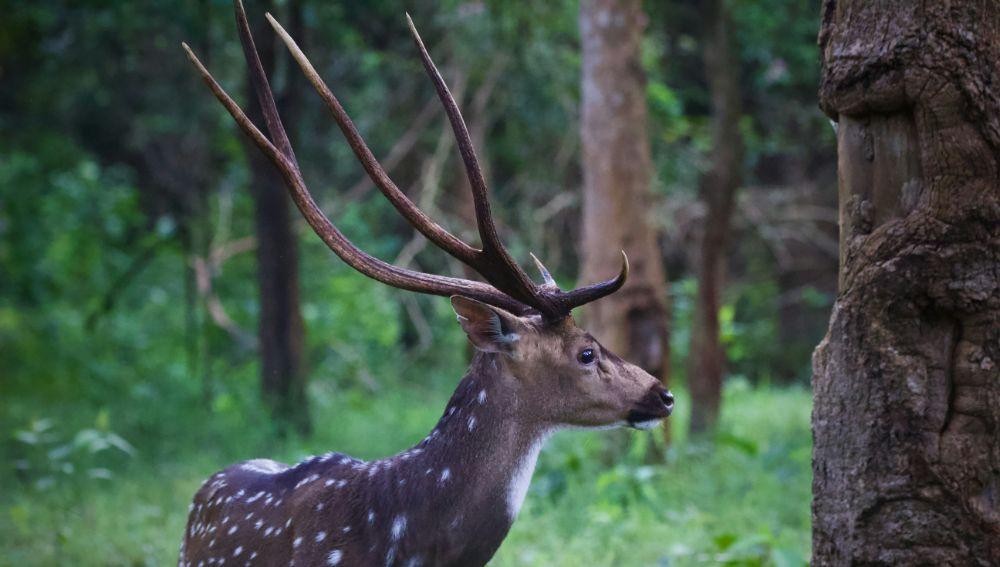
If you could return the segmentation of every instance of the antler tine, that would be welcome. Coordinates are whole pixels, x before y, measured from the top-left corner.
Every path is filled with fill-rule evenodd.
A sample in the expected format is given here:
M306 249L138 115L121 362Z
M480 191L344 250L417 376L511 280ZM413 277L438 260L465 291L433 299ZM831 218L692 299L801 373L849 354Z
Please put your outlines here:
M288 49L333 116L356 156L373 182L407 221L435 244L460 261L470 265L478 252L436 223L415 205L395 184L370 150L351 119L339 101L322 79L311 63L293 39L271 14L266 14L266 18Z
M432 81L453 129L472 189L478 226L484 249L492 247L502 249L490 211L490 206L487 197L487 186L467 127L456 102L443 78L433 62L408 12L406 18L409 29L418 49L424 68Z
M533 253L529 253L541 275L544 282L544 287L550 287L548 288L558 289L558 285L547 268L544 265Z
M512 258L500 240L492 215L488 198L488 189L467 127L457 104L442 76L430 56L409 14L406 13L407 23L420 55L424 67L433 84L450 122L463 160L472 191L477 225L483 248L473 265L476 270L497 287L522 301L551 316L555 316L555 306L531 281L529 277Z
M201 75L204 81L242 129L280 171L298 208L313 229L334 253L354 269L367 276L391 286L412 291L447 296L460 294L518 313L525 313L529 307L490 285L474 281L422 273L394 266L370 255L354 246L332 223L323 213L312 198L292 157L282 152L254 125L239 106L223 89L186 44L182 45L189 58ZM268 88L262 96L273 99ZM280 119L275 126L281 131ZM261 106L267 108L267 102L261 101ZM282 133L275 133L276 138L282 137Z
M558 292L558 301L567 314L574 308L595 301L617 291L626 283L629 273L629 264L627 255L622 249L622 265L619 273L615 278L566 292Z
M273 139L276 146L280 151L291 163L298 170L298 165L288 137L282 123L265 73L256 48L242 2L242 0L234 0L234 5L238 30L245 59L248 65L250 79L255 91L268 131ZM190 56L194 55L188 50Z
M189 59L199 72L204 81L216 97L229 112L240 127L275 164L283 174L295 174L298 170L291 162L249 119L238 105L231 98L208 71L186 43L182 42L182 47L185 51Z

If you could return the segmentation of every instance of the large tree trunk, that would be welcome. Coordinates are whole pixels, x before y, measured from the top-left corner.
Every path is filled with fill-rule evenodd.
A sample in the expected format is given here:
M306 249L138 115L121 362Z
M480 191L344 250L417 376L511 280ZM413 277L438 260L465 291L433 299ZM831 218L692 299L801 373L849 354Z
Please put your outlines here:
M691 346L689 381L692 398L691 433L696 435L712 430L718 419L726 355L720 342L719 313L721 291L724 285L724 271L730 225L735 194L742 181L743 142L739 127L741 112L738 70L731 42L732 31L729 15L723 0L705 1L705 35L703 43L705 69L711 97L712 165L701 181L701 198L706 207L706 218L701 236L698 264L698 288Z
M655 232L650 223L651 158L646 126L647 117L644 73L641 66L640 43L647 19L638 0L583 0L581 4L579 18L582 47L582 92L581 129L584 188L583 209L582 280L588 283L608 278L621 268L620 248L627 251L631 267L629 278L623 290L589 306L586 315L587 324L602 343L667 383L668 336L665 274Z
M302 366L304 327L300 309L297 242L290 214L289 199L275 168L254 144L246 143L245 147L251 171L250 183L255 205L255 228L258 240L257 255L260 302L259 337L261 360L261 393L280 429L290 426L304 435L310 431L306 394L306 384ZM273 78L275 66L275 34L261 18L254 26L253 33L265 73ZM284 121L294 140L295 111L300 83L296 73L291 73L279 101ZM302 38L301 8L298 2L290 2L289 17L293 35ZM251 119L258 124L264 124L252 85L247 85Z
M816 565L1000 565L1000 181L1000 10L994 2L963 0L939 2L827 0L819 40L824 55L821 100L824 111L838 122L841 237L840 288L827 335L814 355L814 441L813 560Z

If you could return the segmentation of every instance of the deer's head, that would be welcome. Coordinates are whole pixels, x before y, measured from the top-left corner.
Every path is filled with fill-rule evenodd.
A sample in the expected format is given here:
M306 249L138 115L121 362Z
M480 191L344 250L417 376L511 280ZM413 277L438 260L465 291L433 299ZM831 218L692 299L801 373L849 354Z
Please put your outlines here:
M398 188L364 142L347 113L287 32L270 15L266 16L325 103L372 181L404 217L432 243L479 273L486 282L429 274L393 266L360 250L344 236L316 205L305 183L278 112L242 10L238 9L239 30L251 77L270 137L261 132L222 88L185 44L185 50L210 88L244 131L279 170L300 212L322 240L347 264L369 277L400 289L450 297L469 338L481 350L500 353L508 375L514 378L519 402L539 420L554 425L602 426L628 424L636 427L651 426L671 413L673 398L655 378L604 348L572 320L571 310L612 293L624 286L628 273L628 262L623 251L620 274L606 281L569 291L560 290L542 263L533 257L545 282L537 284L516 264L500 240L490 212L487 186L461 112L408 16L408 23L423 63L450 120L470 183L482 249L473 248L434 222Z
M658 380L640 368L625 361L604 347L589 333L579 327L570 315L552 321L536 314L519 316L502 309L461 296L453 296L451 300L459 321L471 341L479 351L495 353L506 379L504 386L512 390L517 402L515 411L522 417L547 426L563 426L598 427L624 425L639 428L649 428L671 414L674 399Z

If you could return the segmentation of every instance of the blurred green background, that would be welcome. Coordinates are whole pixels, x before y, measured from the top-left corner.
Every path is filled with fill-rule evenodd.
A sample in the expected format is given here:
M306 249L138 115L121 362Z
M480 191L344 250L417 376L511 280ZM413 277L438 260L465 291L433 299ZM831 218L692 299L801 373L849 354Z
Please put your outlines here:
M245 71L228 0L85 2L2 2L0 29L0 456L0 565L163 565L175 562L189 499L202 480L228 462L259 456L290 460L333 449L371 458L403 450L431 430L470 354L446 301L388 289L346 268L297 218L302 312L306 330L303 354L313 434L299 435L277 425L260 399L256 328L259 312L252 203L244 145L230 119L200 83L178 45L187 40L241 101ZM698 1L646 2L648 21L642 46L654 167L654 213L670 285L671 386L679 398L669 446L656 434L630 433L619 457L608 460L608 447L620 441L608 433L561 432L543 452L525 507L492 565L804 565L809 549L810 439L809 354L823 333L836 284L836 199L833 131L816 107L818 4L805 0L730 1L744 115L739 123L747 148L720 318L728 369L720 425L708 439L687 438L687 351L696 289L692 253L704 212L696 187L709 162L709 95L702 69ZM445 227L476 241L449 191L460 184L461 166L453 147L442 147L445 122L407 34L403 12L410 12L470 119L482 127L496 215L515 258L541 251L560 281L571 282L578 272L580 43L576 2L302 2L274 2L278 17L294 9L302 19L302 44L379 156L400 150L391 172ZM412 265L438 274L456 271L443 255L431 250L413 256L412 232L381 195L364 182L363 172L312 91L308 91L291 125L300 162L321 205L349 237L367 251L387 260L413 257ZM274 82L278 90L297 70L279 62ZM251 20L262 19L264 8L248 1Z

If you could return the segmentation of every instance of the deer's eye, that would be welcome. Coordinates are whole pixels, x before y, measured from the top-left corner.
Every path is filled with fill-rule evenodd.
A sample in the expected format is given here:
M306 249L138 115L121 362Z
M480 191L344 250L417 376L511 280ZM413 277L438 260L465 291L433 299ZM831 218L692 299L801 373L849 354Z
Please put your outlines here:
M596 355L594 349L590 348L586 348L581 351L578 355L578 360L583 364L592 364L596 359Z

